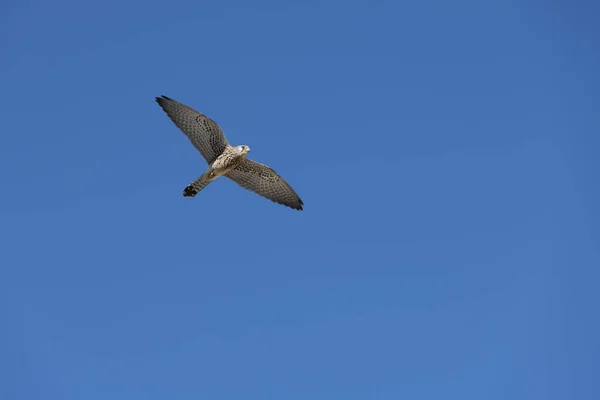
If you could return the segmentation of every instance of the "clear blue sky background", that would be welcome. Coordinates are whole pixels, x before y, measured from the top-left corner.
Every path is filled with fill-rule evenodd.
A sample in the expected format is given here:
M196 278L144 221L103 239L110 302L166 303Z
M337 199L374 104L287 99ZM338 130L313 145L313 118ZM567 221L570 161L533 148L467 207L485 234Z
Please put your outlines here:
M8 400L179 399L598 399L598 336L600 233L598 173L600 40L597 2L487 1L177 1L33 1L3 2L0 8L0 398ZM306 203L302 213L277 205L222 179L191 200L181 196L182 189L203 172L206 163L153 100L164 93L215 118L233 144L250 144L252 158L270 165L290 182Z

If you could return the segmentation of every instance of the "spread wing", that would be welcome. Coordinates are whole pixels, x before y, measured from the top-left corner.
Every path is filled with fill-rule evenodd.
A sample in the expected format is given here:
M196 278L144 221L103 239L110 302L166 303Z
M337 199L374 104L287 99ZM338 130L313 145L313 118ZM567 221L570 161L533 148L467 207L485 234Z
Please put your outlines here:
M166 96L156 97L156 101L180 130L182 130L206 161L210 164L222 153L229 144L218 124L209 118L195 110Z
M245 158L244 161L235 168L224 175L246 189L254 192L272 201L289 207L298 210L303 210L303 202L287 182L282 178L273 170L267 166Z

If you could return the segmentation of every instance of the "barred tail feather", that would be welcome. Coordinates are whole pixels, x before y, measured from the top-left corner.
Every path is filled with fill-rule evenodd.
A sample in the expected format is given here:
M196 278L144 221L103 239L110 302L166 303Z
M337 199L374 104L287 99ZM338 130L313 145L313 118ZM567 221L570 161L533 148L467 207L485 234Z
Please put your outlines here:
M183 191L183 196L188 197L194 197L211 182L211 181L205 173L203 175L188 185Z

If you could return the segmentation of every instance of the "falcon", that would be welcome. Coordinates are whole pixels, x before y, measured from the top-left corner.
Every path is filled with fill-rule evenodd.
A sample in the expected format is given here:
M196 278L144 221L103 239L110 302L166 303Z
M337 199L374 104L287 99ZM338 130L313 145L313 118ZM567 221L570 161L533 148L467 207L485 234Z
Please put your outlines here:
M206 171L198 178L188 185L183 191L184 197L194 197L211 182L221 176L228 178L244 188L272 201L296 210L303 210L303 202L289 184L270 167L247 158L250 149L248 145L231 146L228 142L218 124L206 116L190 107L165 96L156 97L156 101L178 128L186 135L208 164Z

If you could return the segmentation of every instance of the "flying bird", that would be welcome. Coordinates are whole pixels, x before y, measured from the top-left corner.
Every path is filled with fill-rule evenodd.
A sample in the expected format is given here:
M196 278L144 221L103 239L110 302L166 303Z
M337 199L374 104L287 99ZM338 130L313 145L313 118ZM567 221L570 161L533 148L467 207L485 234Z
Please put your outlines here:
M263 164L251 160L246 157L250 150L249 146L241 145L233 147L228 142L218 124L206 116L191 108L166 96L156 97L156 101L180 130L188 137L190 141L201 154L208 164L208 168L202 175L187 186L183 191L184 197L194 197L211 182L221 176L225 176L238 184L245 189L249 190L272 201L297 210L303 210L303 202L289 184L271 168Z

